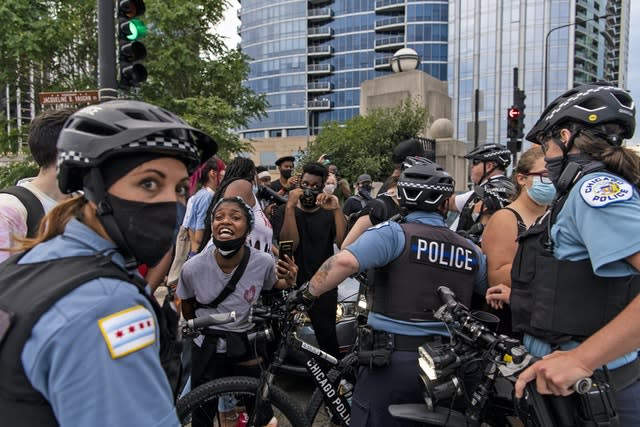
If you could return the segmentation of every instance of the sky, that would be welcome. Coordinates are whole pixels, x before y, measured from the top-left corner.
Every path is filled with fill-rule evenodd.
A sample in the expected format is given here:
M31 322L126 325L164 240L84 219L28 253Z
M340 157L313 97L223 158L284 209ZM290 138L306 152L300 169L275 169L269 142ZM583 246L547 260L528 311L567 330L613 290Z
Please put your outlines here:
M633 0L630 7L631 11L630 23L631 29L629 33L629 55L627 84L627 88L636 101L636 105L640 107L640 29L634 27L634 25L640 25L640 0ZM225 39L228 46L234 47L240 42L240 38L237 33L237 27L240 23L236 11L240 6L237 0L229 0L230 7L225 13L225 20L216 28ZM640 146L640 126L637 127L634 137L626 143ZM640 111L636 116L640 119Z

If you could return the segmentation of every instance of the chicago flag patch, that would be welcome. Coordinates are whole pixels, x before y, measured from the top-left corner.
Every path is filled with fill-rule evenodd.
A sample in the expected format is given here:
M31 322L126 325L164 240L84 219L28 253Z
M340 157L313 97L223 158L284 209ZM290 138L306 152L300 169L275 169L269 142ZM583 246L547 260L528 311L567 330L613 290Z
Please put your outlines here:
M603 175L599 175L584 182L580 189L580 193L584 201L589 205L593 207L602 207L612 203L627 200L631 198L633 194L633 187L626 181L617 177Z
M156 325L155 320L151 312L141 305L138 305L97 320L112 358L116 359L144 348L154 343L156 339Z

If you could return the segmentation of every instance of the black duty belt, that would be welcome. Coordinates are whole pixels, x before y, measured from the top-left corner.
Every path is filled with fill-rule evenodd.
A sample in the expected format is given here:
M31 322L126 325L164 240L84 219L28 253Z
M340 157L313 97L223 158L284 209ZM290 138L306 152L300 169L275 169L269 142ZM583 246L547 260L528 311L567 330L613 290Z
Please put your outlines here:
M417 352L419 346L420 346L426 342L431 342L436 340L440 340L441 337L437 335L417 336L414 336L395 334L389 334L393 343L393 349L397 351L413 351Z
M627 364L617 368L609 370L610 386L616 391L620 391L636 382L640 377L640 359L636 358L635 360Z

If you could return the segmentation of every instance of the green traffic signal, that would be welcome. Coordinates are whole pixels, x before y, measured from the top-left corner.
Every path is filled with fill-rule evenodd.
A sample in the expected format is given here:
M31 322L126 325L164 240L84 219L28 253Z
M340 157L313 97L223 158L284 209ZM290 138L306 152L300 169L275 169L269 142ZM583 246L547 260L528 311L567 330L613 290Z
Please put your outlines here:
M147 32L147 28L145 24L141 20L137 19L132 19L122 25L122 29L124 33L126 38L131 41L134 41L138 39L143 37Z

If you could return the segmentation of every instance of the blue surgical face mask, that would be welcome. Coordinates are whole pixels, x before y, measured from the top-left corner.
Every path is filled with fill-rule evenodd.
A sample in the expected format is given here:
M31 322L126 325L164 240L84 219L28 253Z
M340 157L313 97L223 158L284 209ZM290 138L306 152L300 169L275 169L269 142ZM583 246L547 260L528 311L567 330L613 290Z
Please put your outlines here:
M258 195L257 194L259 190L259 186L258 185L254 183L252 186L252 191L254 195Z
M551 204L556 194L556 190L553 183L543 183L540 176L533 176L533 183L531 187L527 189L527 193L531 200L537 204L543 206L547 206Z

